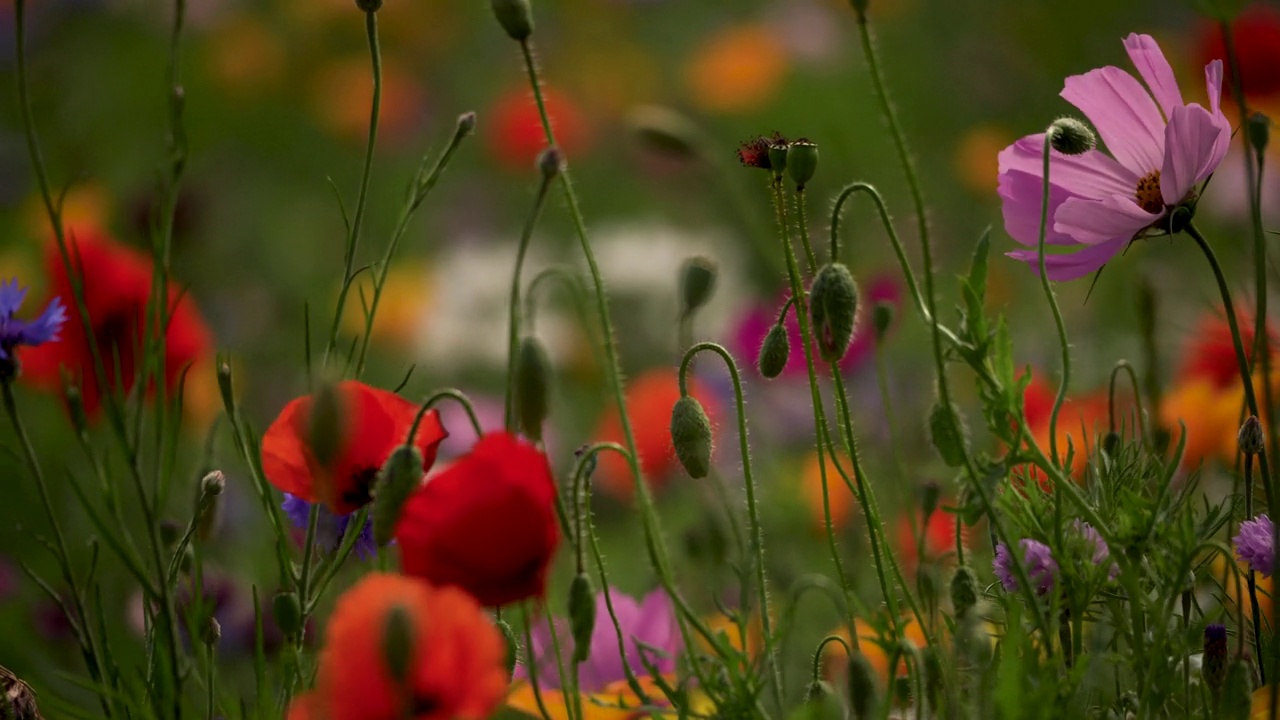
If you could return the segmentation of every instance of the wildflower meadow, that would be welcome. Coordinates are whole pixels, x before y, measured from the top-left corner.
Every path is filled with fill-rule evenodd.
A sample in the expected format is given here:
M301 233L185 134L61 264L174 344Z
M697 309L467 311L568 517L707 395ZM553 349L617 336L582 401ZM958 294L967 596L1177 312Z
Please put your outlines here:
M0 477L0 719L741 720L1280 718L1280 630L1272 599L1280 480L1280 359L1273 357L1280 201L1273 117L1280 117L1280 5L1242 0L1136 0L1132 3L908 0L0 0Z

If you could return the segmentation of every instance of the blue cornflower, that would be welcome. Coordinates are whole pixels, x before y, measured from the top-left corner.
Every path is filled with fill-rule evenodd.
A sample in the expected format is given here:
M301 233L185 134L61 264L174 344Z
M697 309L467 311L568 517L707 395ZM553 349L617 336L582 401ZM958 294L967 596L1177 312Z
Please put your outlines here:
M337 551L348 528L358 511L343 515L336 515L320 503L315 538L316 546L324 553L332 553ZM285 493L282 508L294 527L306 532L312 504L289 493ZM371 517L361 529L353 547L354 554L361 559L373 558L377 552L377 546L373 537Z
M25 300L28 289L20 286L17 279L0 282L0 360L12 368L14 350L20 345L35 346L58 339L58 334L67 318L65 307L59 298L55 297L38 317L29 321L17 319L15 316Z

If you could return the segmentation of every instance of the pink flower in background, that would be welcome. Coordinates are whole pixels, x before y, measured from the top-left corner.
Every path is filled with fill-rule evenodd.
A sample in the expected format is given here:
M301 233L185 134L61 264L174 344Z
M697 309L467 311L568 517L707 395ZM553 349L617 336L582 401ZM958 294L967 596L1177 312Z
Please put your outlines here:
M1093 124L1110 154L1095 150L1072 156L1052 152L1050 175L1049 214L1046 243L1074 248L1074 252L1046 254L1046 267L1051 280L1070 280L1096 271L1143 231L1159 224L1172 208L1187 199L1221 162L1230 143L1231 125L1220 109L1223 65L1216 59L1204 67L1209 109L1195 103L1185 103L1168 62L1151 36L1130 34L1123 43L1146 87L1129 73L1112 65L1067 78L1061 96L1079 109ZM1037 246L1042 199L1043 133L1022 138L999 154L999 188L1006 230L1015 240L1032 248L1007 253L1039 270Z

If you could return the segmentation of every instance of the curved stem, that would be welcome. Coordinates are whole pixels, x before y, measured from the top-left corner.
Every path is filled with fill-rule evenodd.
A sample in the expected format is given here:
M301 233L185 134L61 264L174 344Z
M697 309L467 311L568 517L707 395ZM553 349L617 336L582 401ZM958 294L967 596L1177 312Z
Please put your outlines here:
M483 429L469 398L460 390L452 388L447 388L438 391L431 395L420 407L411 428L406 442L411 443L416 436L418 428L423 417L435 404L444 399L452 399L464 408L474 431L478 438L484 435Z
M1114 367L1110 376L1109 389L1109 431L1118 432L1115 410L1116 403L1115 401L1117 378L1122 371L1127 373L1130 379L1134 395L1139 435L1144 444L1148 441L1144 409L1142 405L1139 382L1134 369L1126 360L1119 360Z
M1060 411L1065 399L1070 379L1071 366L1069 345L1064 321L1054 292L1047 275L1046 256L1046 233L1047 229L1050 185L1051 134L1045 131L1043 143L1043 171L1041 212L1037 243L1038 251L1038 269L1042 288L1048 300L1055 322L1061 350L1062 372L1058 391L1049 419L1049 434L1050 456L1055 465L1060 464L1060 458L1058 453L1056 428Z
M508 431L514 431L516 425L514 388L520 329L520 283L523 266L532 234L545 203L546 196L555 176L543 172L534 202L521 232L512 279L509 304L508 355L507 373L504 399L505 417L505 425Z
M827 635L819 644L815 652L812 669L812 676L813 682L818 682L822 678L821 667L821 663L826 646L833 642L839 642L844 648L847 655L852 656L854 651L846 641L841 637L837 635Z

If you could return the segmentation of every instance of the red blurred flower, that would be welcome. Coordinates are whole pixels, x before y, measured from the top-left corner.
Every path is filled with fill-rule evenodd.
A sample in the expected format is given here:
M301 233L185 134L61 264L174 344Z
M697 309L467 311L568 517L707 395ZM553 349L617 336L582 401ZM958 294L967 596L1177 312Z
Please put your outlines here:
M1235 353L1230 327L1223 309L1219 308L1213 312L1207 313L1200 319L1183 352L1183 361L1179 371L1179 382L1184 383L1196 378L1209 380L1216 388L1222 389L1240 385L1239 365ZM1237 320L1247 357L1252 361L1254 341L1254 320L1248 311L1237 310ZM1272 354L1276 353L1276 332L1271 328Z
M337 389L344 415L341 445L331 454L335 459L329 467L322 466L308 446L309 416L312 400L310 396L300 397L287 404L264 434L262 441L262 463L267 479L281 490L311 503L323 502L336 514L343 515L355 511L370 501L372 486L378 471L395 448L405 442L418 410L415 405L393 393L349 379L338 384ZM434 462L438 445L447 435L434 409L424 415L413 442L422 453L424 473Z
M671 474L679 467L670 436L671 411L680 397L677 372L672 368L659 368L644 372L629 382L625 392L625 399L641 470L651 488L660 489ZM600 460L596 476L606 491L622 500L630 500L634 493L634 484L628 464L620 454L606 451L598 456ZM612 407L605 414L593 436L598 441L625 444L619 413ZM701 402L712 421L714 431L717 409L711 395L694 378L688 377L689 393Z
M1065 399L1060 411L1056 428L1058 457L1065 463L1069 445L1073 448L1072 465L1072 476L1078 481L1082 480L1086 462L1097 434L1107 432L1110 426L1108 389L1104 388L1090 393ZM1032 438L1048 458L1050 453L1049 426L1057 391L1046 383L1038 375L1034 375L1024 394L1024 414ZM1133 403L1130 394L1117 392L1117 422L1133 422L1129 416ZM1043 489L1049 490L1048 476L1029 463L1022 468L1024 473L1034 477Z
M404 571L439 586L459 586L485 605L497 607L531 597L544 596L546 573L560 538L555 510L556 488L546 456L529 442L505 431L485 434L468 453L416 490L406 503L395 534L401 547Z
M154 335L147 322L154 267L149 255L114 242L108 236L81 226L67 239L74 271L82 286L94 343L104 371L107 387L98 385L90 339L74 300L71 280L56 243L46 246L45 262L52 295L60 297L69 310L61 341L23 349L19 356L25 378L39 386L56 389L61 387L61 374L65 368L79 383L86 411L92 416L99 409L103 392L132 391L144 329ZM188 367L211 354L212 335L192 300L172 281L167 290L168 305L163 370L167 390L174 392ZM117 358L120 376L116 375Z
M1247 96L1254 99L1280 94L1280 12L1275 7L1262 3L1256 3L1235 19L1232 24L1233 38L1239 63L1241 84ZM1215 59L1222 59L1224 72L1224 81L1229 84L1233 83L1231 68L1226 58L1226 52L1221 31L1217 23L1206 23L1201 32L1200 55L1204 65Z
M454 588L435 588L419 580L399 575L375 573L366 576L339 598L326 630L325 645L320 655L316 690L290 710L290 718L317 718L316 711L325 711L325 720L480 720L488 717L502 701L508 682L505 666L505 644L498 630L473 599ZM401 611L412 631L403 682L397 682L390 667L385 639L391 612Z
M931 515L927 524L924 528L924 558L926 562L936 562L955 552L956 516L937 508ZM914 519L905 513L900 516L897 525L897 543L898 555L904 567L910 570L920 561L916 540L916 529L923 521L923 513L916 509ZM968 533L966 528L962 528L962 538L967 547Z
M530 171L540 152L548 145L536 103L531 93L522 87L501 95L487 116L493 120L482 124L488 131L488 143L495 158L504 166L520 171ZM554 89L543 87L543 99L561 150L571 157L585 150L589 142L589 134L585 119L577 106L564 95Z

